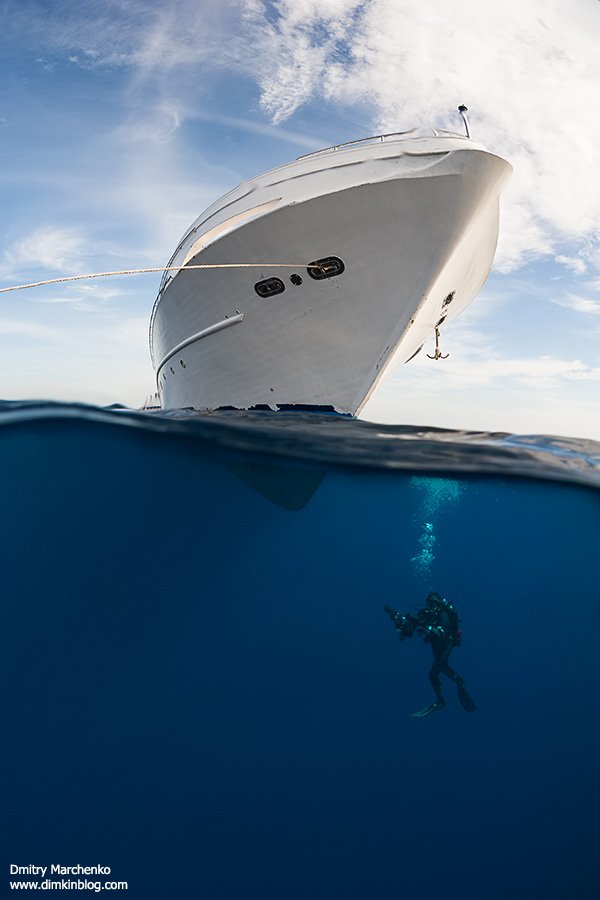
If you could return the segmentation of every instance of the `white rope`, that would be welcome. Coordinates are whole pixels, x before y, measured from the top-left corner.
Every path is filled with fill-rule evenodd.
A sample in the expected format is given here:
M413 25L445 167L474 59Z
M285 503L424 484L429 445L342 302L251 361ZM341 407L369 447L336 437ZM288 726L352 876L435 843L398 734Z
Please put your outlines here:
M286 264L282 263L266 263L215 264L208 264L134 269L69 276L31 283L0 288L0 293L4 293L55 284L87 279L93 279L114 276L130 275L168 271L184 271L190 269L218 269L241 268L257 268L266 269L279 267L284 268L307 268L307 263Z

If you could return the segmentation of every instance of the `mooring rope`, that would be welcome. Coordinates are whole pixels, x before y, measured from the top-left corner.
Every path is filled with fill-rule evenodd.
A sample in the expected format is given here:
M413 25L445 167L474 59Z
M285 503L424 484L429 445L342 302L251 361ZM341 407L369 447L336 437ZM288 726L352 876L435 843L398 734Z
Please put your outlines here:
M4 293L55 284L88 279L89 280L106 277L152 273L168 271L183 271L193 269L218 269L241 268L259 268L263 269L274 268L319 268L315 266L310 266L306 263L266 263L203 264L179 266L166 266L95 273L61 277L37 282L0 288L0 293Z

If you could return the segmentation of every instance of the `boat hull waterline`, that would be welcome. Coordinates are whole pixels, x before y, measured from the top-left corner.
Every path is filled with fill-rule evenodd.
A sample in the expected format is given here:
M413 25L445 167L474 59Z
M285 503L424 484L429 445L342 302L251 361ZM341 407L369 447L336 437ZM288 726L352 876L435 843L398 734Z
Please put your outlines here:
M170 264L183 266L175 276L166 275L152 314L150 340L162 408L327 407L339 413L357 415L383 376L413 357L437 329L461 313L479 292L488 275L497 244L500 191L512 167L470 139L454 136L393 141L314 155L244 183L213 206L187 231ZM265 262L264 268L190 269L187 265ZM276 263L298 263L297 268L276 267ZM323 269L307 267L323 260Z

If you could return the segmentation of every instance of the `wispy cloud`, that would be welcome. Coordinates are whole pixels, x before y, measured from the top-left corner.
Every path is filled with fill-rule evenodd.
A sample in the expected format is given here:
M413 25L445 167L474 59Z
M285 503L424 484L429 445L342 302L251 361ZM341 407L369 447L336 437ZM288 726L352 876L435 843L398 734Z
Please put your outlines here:
M592 368L586 368L581 371L575 371L568 373L567 378L577 381L589 381L600 382L600 367L594 367Z
M552 298L552 302L557 305L586 315L596 316L600 316L600 298L590 298L567 292L563 297L556 298Z
M15 319L2 316L0 319L0 335L17 336L28 339L55 342L64 342L64 332L58 327L24 319Z
M5 278L14 272L42 270L53 272L69 272L75 274L85 271L87 242L84 234L78 229L50 225L38 227L21 237L5 250L3 263L0 269L0 276Z
M231 127L240 131L264 136L270 139L292 144L309 151L320 149L322 143L308 134L287 128L276 127L268 122L228 115L221 113L204 112L200 110L189 110L187 114L190 118L200 121L214 122L216 124Z
M360 0L299 0L281 0L275 5L279 15L275 21L269 21L265 4L256 2L249 5L255 27L263 34L263 41L269 48L269 54L257 59L257 71L262 87L261 106L276 124L285 120L316 93L332 94L327 85L333 67L338 66L349 45L353 31L360 24L361 14L368 5Z
M83 68L134 68L142 78L159 75L208 61L212 68L225 64L232 67L244 54L245 43L236 38L245 22L248 9L247 0L202 0L201 4L193 0L166 0L159 4L149 4L143 0L107 0L100 4L93 0L81 0L76 4L62 3L54 16L43 15L45 4L39 0L6 0L7 18L10 28L23 30L25 23L31 41L45 48L45 56L38 59L41 65L53 66L56 60L49 55L56 52L71 65ZM254 53L255 47L247 50Z
M36 292L32 298L34 302L49 305L69 305L75 310L82 312L97 313L104 313L109 309L122 309L125 305L124 301L128 296L126 291L103 281L99 283L77 283L70 285L63 285L48 288L46 293Z
M576 274L581 275L587 271L587 265L585 261L581 256L573 257L560 254L554 257L555 262L567 268Z
M578 376L591 371L585 363L578 359L567 360L545 355L530 358L526 357L516 358L497 356L493 358L476 354L458 354L454 352L455 359L448 371L433 373L429 370L428 374L443 378L445 387L450 391L461 391L473 385L487 386L497 381L504 383L510 380L531 386L534 381L547 387L558 378ZM424 366L422 361L420 365L420 375L423 375Z

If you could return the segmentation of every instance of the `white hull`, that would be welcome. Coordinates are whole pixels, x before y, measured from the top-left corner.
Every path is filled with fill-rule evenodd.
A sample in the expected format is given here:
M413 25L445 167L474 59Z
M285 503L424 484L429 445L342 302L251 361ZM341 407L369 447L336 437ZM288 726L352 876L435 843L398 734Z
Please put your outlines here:
M498 195L511 166L473 141L457 136L397 140L316 154L247 182L215 204L187 233L173 259L173 264L265 263L264 268L185 270L166 278L155 305L151 325L151 346L162 407L207 409L292 405L325 406L353 415L359 411L382 376L393 366L411 358L439 325L460 313L475 297L489 273L498 237ZM343 260L344 272L319 281L308 276L307 264L329 257ZM283 292L267 298L257 295L254 284L275 277L285 284ZM301 275L302 283L296 286L289 281L292 274ZM294 268L279 268L268 263L296 263Z

